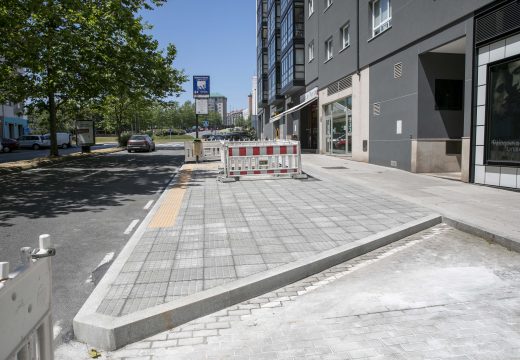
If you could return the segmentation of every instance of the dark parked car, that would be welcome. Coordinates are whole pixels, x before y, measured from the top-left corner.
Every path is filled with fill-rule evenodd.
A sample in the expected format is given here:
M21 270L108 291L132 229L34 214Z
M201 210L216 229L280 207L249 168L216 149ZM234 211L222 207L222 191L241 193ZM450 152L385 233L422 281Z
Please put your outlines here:
M3 152L10 152L19 149L19 142L14 139L2 138L2 139L1 143L3 148Z
M153 140L147 135L132 135L128 141L127 146L127 150L128 152L137 151L145 151L149 152L151 151L155 151L155 144Z

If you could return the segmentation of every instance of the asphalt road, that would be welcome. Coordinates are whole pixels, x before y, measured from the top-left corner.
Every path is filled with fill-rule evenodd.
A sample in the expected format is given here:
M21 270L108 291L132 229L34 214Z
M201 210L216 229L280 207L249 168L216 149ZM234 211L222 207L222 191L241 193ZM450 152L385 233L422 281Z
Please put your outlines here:
M0 163L12 162L22 160L28 160L40 157L47 157L49 154L49 149L42 149L38 150L26 149L25 148L6 153L0 151ZM59 155L66 155L78 152L81 152L81 147L74 146L67 149L59 149ZM91 148L93 150L97 149L110 148L118 145L115 143L108 143L106 144L100 144L96 145Z
M46 233L51 234L57 253L53 260L53 314L55 346L72 339L72 319L95 287L91 275L103 259L112 260L116 257L155 202L166 185L172 178L183 160L182 151L160 147L156 153L131 153L121 152L63 163L58 166L34 169L3 177L0 195L0 261L10 261L12 269L19 260L19 249L24 246L37 247L38 235ZM95 272L95 278L103 273L105 266Z

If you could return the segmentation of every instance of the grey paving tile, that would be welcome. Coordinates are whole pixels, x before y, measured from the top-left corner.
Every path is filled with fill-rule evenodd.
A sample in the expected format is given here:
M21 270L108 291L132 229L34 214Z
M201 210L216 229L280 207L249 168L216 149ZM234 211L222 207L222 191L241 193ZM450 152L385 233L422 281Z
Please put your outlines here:
M254 264L252 265L239 265L235 266L236 273L237 277L241 278L245 277L265 271L269 268L264 264Z
M179 282L183 281L198 280L202 280L204 279L203 274L203 269L202 267L198 267L196 268L181 268L172 270L171 274L170 281L174 282L178 281Z

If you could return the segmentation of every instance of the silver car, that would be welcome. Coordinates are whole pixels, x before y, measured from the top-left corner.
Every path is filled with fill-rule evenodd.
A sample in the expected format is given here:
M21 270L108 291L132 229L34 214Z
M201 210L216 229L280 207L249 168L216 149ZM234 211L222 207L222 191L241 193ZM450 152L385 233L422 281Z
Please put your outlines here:
M151 151L155 151L155 144L153 140L147 135L132 135L128 141L127 146L127 150L129 153L135 151L145 151L149 152Z
M23 135L18 138L19 146L21 148L31 148L35 150L46 147L50 147L50 140L49 136L43 135Z

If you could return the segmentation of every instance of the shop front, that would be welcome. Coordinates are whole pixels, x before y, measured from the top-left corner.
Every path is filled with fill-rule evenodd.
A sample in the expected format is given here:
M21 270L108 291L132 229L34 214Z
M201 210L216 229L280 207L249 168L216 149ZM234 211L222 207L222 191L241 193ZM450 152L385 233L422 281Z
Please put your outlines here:
M477 16L475 25L476 33L476 69L477 79L476 98L474 111L475 115L473 154L474 183L513 188L520 188L520 19L516 19L516 31L511 30L511 22L503 23L496 21L493 35L482 27L491 20L501 19L497 15L503 15L507 20L507 14L520 11L520 2L509 2L491 12ZM502 31L504 35L500 36Z

